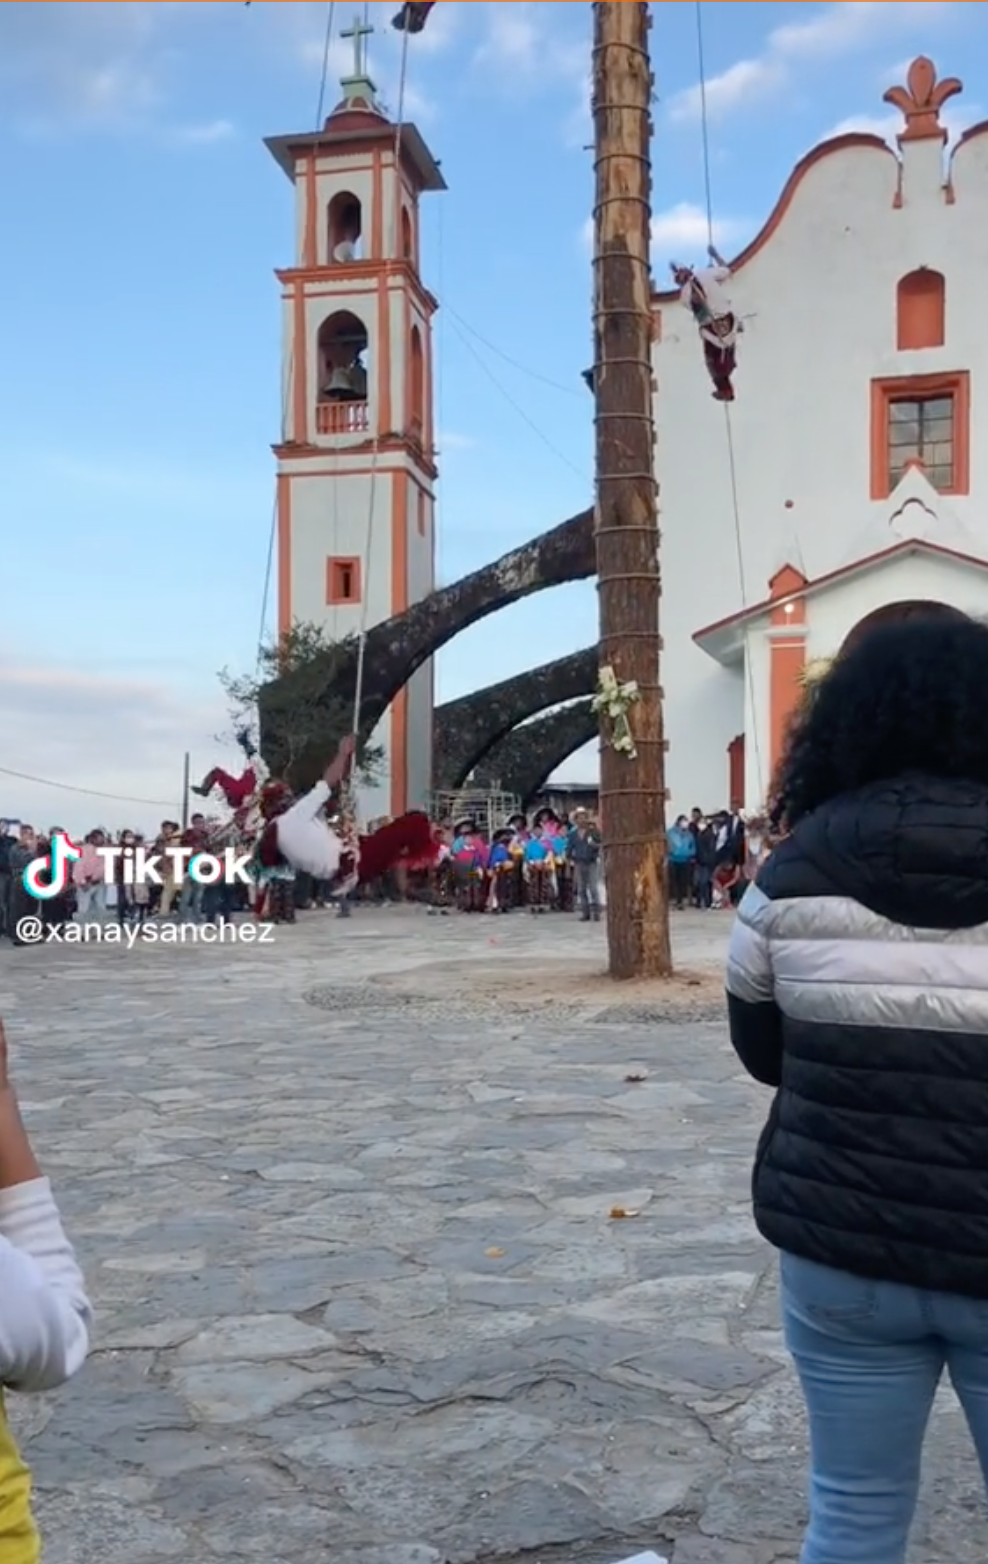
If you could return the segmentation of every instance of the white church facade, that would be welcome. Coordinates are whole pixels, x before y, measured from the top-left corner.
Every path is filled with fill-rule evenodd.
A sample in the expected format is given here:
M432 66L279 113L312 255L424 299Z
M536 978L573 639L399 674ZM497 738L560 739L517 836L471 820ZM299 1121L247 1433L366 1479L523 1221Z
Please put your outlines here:
M382 111L367 71L364 40L371 29L356 22L348 35L354 41L354 73L342 82L344 96L320 132L272 137L265 143L295 188L295 254L292 266L277 272L283 299L283 433L274 450L277 463L277 562L279 635L298 623L317 624L335 641L394 616L431 593L435 585L432 317L438 305L420 276L420 199L426 193L446 189L440 170L414 125L392 123ZM428 664L409 679L372 738L384 750L379 779L361 793L361 816L394 815L427 804L431 783L433 672Z
M663 670L671 809L762 806L808 666L830 659L865 617L934 601L988 618L988 322L982 308L988 265L988 121L965 132L948 156L940 109L961 83L938 81L929 60L911 66L907 85L887 95L904 115L896 151L875 134L846 134L819 145L798 164L762 231L734 261L728 289L742 323L733 404L713 402L695 326L675 291L654 296L653 327L662 571Z

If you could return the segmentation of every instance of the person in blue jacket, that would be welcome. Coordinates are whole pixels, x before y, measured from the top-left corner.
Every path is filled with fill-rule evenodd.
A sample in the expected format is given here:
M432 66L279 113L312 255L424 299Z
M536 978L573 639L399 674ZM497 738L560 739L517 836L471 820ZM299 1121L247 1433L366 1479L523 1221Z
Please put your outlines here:
M691 895L693 872L696 855L696 840L685 815L680 815L667 831L668 853L669 887L670 897L677 910L683 910Z

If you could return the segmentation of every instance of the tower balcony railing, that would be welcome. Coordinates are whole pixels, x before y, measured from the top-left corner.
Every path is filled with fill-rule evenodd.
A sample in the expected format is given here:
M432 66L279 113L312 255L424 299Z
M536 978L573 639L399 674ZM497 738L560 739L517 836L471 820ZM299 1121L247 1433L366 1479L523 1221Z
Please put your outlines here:
M370 427L369 406L368 401L344 400L319 401L316 406L316 430L321 435L352 435L368 433Z

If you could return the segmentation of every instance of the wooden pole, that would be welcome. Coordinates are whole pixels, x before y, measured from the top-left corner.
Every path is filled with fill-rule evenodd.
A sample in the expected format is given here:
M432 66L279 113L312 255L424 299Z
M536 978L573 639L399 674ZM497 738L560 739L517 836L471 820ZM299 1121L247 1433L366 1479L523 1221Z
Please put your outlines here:
M666 872L664 733L659 668L659 538L652 401L650 231L651 216L650 117L652 82L648 53L649 6L630 0L600 0L594 4L593 109L595 130L594 303L596 434L596 548L599 585L599 650L602 679L610 669L620 684L636 683L640 697L627 710L635 753L614 748L614 724L605 712L601 717L601 806L610 976L616 979L669 976L672 969Z

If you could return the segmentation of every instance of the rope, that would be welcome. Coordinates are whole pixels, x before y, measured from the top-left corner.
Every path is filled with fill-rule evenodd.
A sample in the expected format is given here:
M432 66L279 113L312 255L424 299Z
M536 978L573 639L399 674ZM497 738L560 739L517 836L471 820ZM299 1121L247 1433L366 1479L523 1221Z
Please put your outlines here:
M702 0L696 0L695 9L705 195L708 241L710 248L714 243L713 205L702 5ZM737 563L742 612L748 607L736 460L730 402L723 402ZM759 804L764 803L765 779L761 756L755 684L751 660L746 647L744 656L752 723L752 741L760 797Z
M322 128L324 113L326 86L327 86L335 4L335 0L328 0L326 24L324 38L319 89L315 119L315 128L317 135Z
M706 83L705 54L702 12L702 0L696 0L696 24L698 67L701 109L702 139L708 245L713 245L713 210Z
M362 588L352 731L355 736L359 734L364 676L369 607L369 579L374 527L377 470L381 436L379 428L375 436L370 475L369 509ZM392 248L395 256L399 254L401 226L401 146L408 57L409 32L403 31L398 96L394 143L394 167L395 189Z

